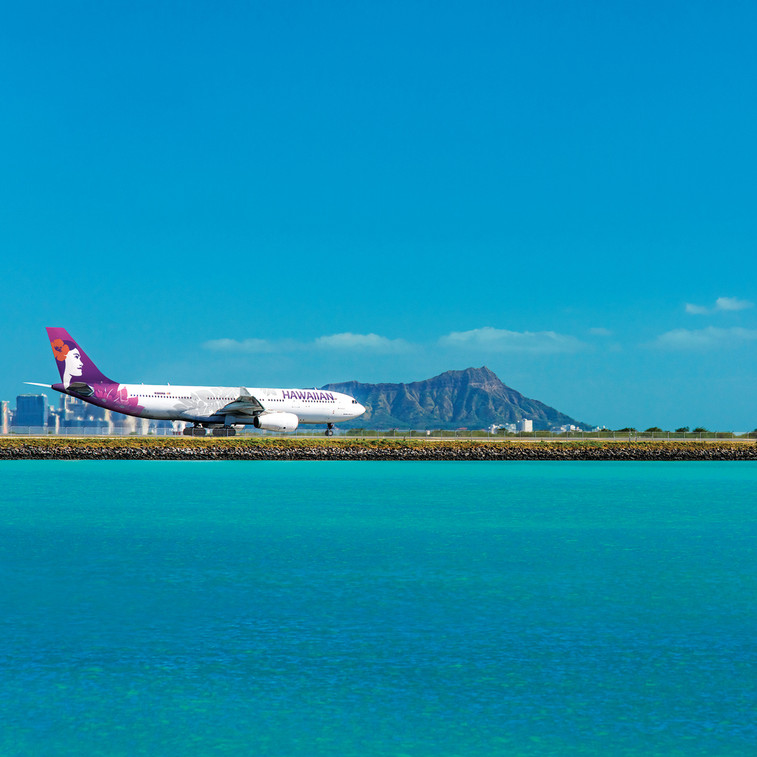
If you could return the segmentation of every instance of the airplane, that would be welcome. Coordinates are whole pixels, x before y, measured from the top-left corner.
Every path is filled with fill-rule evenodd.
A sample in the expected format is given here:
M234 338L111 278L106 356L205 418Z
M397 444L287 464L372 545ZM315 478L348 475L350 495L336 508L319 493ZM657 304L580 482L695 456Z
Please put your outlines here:
M112 381L103 374L64 328L48 327L47 332L61 380L55 384L25 383L46 387L109 410L141 418L187 422L193 424L184 429L184 434L190 436L205 436L209 427L215 436L235 436L235 426L253 425L256 429L283 432L294 432L300 424L327 424L326 435L331 437L335 423L354 419L365 413L365 407L350 396L342 393L321 390L237 387L124 384Z

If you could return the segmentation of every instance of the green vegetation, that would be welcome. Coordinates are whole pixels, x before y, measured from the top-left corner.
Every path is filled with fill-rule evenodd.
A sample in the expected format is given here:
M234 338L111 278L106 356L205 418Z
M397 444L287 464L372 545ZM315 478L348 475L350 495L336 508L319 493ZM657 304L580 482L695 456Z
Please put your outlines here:
M721 441L663 440L638 441L626 439L580 440L472 439L383 438L361 439L344 437L338 438L255 437L250 438L132 437L40 437L36 438L0 437L0 459L85 459L264 460L287 459L404 460L501 460L531 459L616 460L668 460L757 459L757 445L750 439Z

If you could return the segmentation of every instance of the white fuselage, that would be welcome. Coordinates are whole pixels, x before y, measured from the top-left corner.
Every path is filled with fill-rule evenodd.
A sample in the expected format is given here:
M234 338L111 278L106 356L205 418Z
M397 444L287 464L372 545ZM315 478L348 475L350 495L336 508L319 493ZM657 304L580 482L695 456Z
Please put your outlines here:
M365 408L353 398L346 394L315 389L292 389L131 384L119 384L119 391L125 401L133 405L133 409L121 411L145 418L199 422L223 422L227 424L253 424L253 416L245 411L245 402L239 403L239 412L228 413L228 406L240 399L254 398L263 409L258 413L262 416L274 413L290 413L297 416L299 423L321 424L326 423L336 423L356 418L365 413Z

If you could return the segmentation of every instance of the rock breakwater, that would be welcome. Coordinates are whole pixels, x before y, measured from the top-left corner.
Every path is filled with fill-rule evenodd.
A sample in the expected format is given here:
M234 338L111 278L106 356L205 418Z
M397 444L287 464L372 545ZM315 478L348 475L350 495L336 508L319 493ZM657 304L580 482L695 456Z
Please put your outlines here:
M414 440L284 439L102 438L5 438L0 438L0 459L63 460L403 460L411 461L466 460L545 460L658 461L757 460L757 445L753 442L702 442L680 441L648 442L534 442L418 441Z

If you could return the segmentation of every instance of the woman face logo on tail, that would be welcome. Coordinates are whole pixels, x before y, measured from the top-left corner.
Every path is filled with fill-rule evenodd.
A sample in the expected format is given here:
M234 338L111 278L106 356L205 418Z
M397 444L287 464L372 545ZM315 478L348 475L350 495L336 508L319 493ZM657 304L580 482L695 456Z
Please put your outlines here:
M61 371L62 379L64 387L68 388L73 377L78 377L82 375L84 366L79 349L73 344L58 338L51 343L54 355L59 364Z

